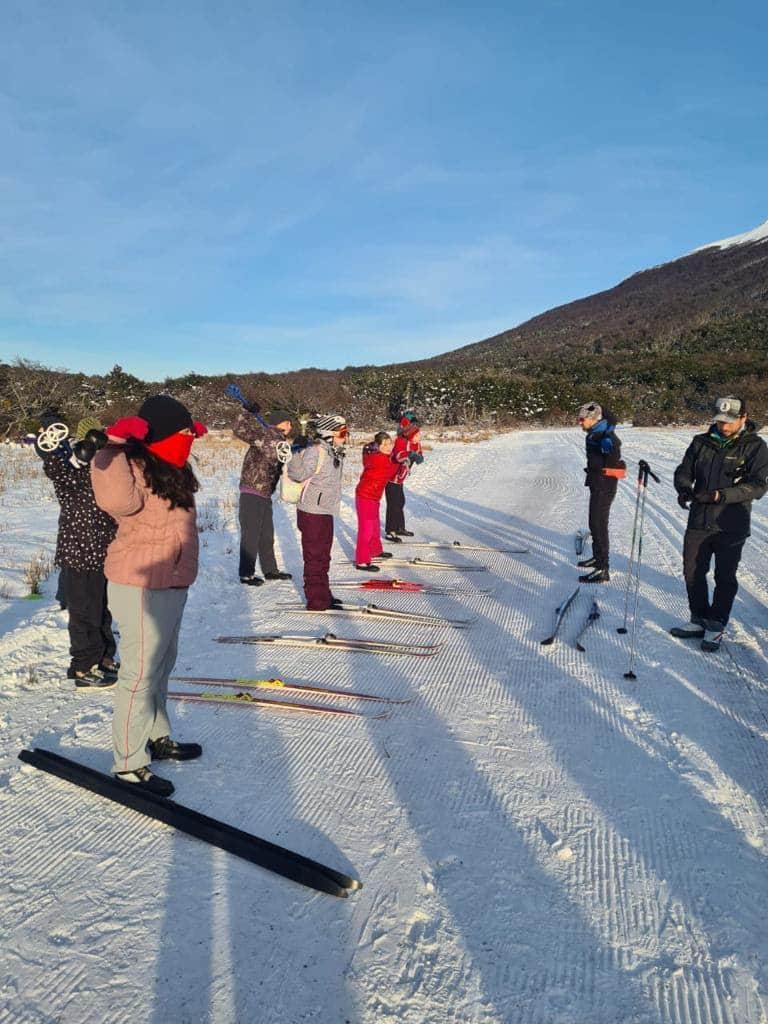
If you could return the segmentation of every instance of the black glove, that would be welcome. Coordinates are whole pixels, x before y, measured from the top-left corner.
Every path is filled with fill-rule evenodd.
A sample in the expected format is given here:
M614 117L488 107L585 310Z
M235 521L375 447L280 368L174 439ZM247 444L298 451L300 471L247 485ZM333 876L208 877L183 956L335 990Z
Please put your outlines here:
M46 429L55 423L64 423L66 422L62 413L54 408L47 408L40 413L39 420L42 428Z
M693 491L689 488L685 488L678 493L677 497L677 501L680 507L687 510L693 498Z
M719 492L713 492L702 490L694 492L693 499L700 504L705 504L718 503L719 499Z
M423 463L424 459L423 454L416 452L408 452L408 458L411 465L415 464L419 464Z
M75 442L72 446L73 453L79 462L86 465L91 461L97 451L102 448L107 444L107 436L104 432L94 429L90 429L82 440Z

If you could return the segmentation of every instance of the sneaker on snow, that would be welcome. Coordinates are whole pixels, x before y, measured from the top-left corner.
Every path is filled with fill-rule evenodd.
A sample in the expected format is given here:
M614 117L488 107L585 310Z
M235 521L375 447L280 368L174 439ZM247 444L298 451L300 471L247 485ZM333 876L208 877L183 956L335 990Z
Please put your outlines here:
M384 559L388 559L393 557L391 552L382 551L381 553L376 556L374 556L374 560Z
M683 625L672 627L669 631L673 637L681 639L703 639L705 635L705 629L699 622L692 620Z
M117 674L107 674L101 672L98 665L94 665L88 671L74 671L73 676L76 688L81 689L99 689L111 687L115 685L117 678Z
M292 579L292 574L287 572L279 571L275 571L273 572L266 572L264 575L265 580L273 581L277 580L280 581Z
M403 543L400 537L393 533L385 533L385 540L391 543Z
M251 586L258 586L262 585L264 581L262 578L255 575L251 575L253 576L240 577L240 583Z
M148 741L148 749L153 760L189 760L202 756L202 746L197 743L183 743L173 740L168 736Z
M400 537L412 537L415 535L414 532L403 529L404 530L392 531Z
M171 782L155 775L146 766L133 771L115 773L114 776L117 780L127 784L135 785L146 791L162 797L168 797L172 795L175 788Z
M355 563L355 568L361 571L372 572L380 572L380 567L369 562L370 563Z
M701 650L710 653L714 653L719 651L726 630L722 627L715 630L704 630L704 637L701 643Z
M590 557L590 558L578 561L577 563L577 567L582 568L592 568L596 567L597 563L595 557Z
M608 569L604 569L596 568L590 573L578 577L580 583L591 583L600 584L610 582L610 577Z

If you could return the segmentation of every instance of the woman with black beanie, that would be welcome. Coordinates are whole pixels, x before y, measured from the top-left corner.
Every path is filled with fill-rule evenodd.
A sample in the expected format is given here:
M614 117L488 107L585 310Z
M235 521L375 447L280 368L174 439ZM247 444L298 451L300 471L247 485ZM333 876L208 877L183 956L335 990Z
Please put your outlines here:
M107 551L104 571L108 581L109 606L120 627L121 667L116 691L113 724L113 771L119 780L143 787L161 796L171 796L173 784L152 774L149 768L151 760L187 760L203 753L199 744L173 741L166 709L168 679L176 659L179 630L189 587L196 578L198 562L198 538L194 495L199 485L187 460L194 440L208 432L204 424L194 421L185 406L169 396L157 395L144 402L136 416L122 418L106 429L108 444L95 455L90 469L96 503L117 522L117 534Z

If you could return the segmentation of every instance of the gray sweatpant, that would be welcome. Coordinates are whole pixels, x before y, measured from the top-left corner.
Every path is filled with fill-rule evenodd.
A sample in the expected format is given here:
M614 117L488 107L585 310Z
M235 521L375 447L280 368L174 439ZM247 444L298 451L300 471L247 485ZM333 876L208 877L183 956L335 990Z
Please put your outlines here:
M113 736L114 772L132 771L149 764L151 759L146 749L148 741L170 735L171 730L166 711L168 679L176 660L179 629L187 597L187 588L157 590L108 582L108 599L110 610L119 627L121 665L115 693L113 720Z

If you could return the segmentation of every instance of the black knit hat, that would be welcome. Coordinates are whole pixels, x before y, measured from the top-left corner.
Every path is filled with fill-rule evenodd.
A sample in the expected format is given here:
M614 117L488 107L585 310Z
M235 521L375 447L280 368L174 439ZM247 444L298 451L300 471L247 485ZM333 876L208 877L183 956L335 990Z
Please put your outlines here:
M190 413L182 403L167 395L155 395L144 402L139 410L138 415L149 423L149 432L146 439L147 443L153 443L163 440L184 429L193 429L193 421Z
M266 422L272 426L276 426L281 423L286 422L290 422L292 418L290 413L283 409L276 409L269 413L266 418Z

